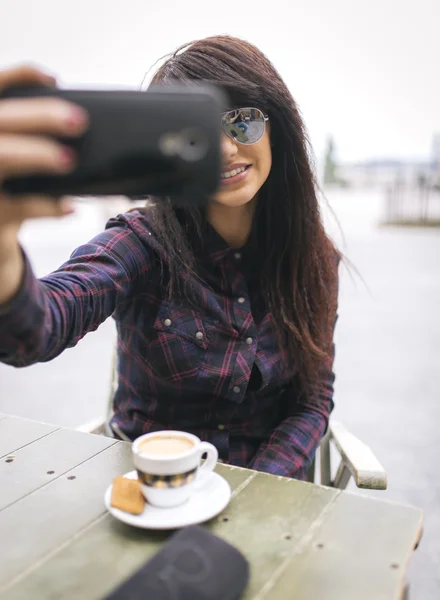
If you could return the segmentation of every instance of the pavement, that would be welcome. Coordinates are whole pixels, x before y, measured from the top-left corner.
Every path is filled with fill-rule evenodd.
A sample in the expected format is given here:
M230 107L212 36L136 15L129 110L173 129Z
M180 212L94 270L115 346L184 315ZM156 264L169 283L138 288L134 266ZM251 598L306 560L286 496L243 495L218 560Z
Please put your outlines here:
M378 225L383 215L382 194L378 191L328 190L323 212L328 230L341 247L350 263L342 267L338 325L336 333L336 360L335 417L370 446L388 471L389 490L372 494L388 499L418 506L425 510L425 532L420 546L410 562L411 600L434 600L440 597L440 475L439 446L440 400L440 234L439 229L387 228ZM66 351L52 362L18 370L0 364L0 411L69 427L75 427L105 413L110 381L110 360L115 338L114 325L110 318L95 332L88 335L75 348ZM74 248L85 242L102 229L109 214L117 212L117 206L91 203L80 205L76 215L57 222L47 220L28 224L22 230L22 243L28 251L36 273L41 276L54 269L67 259Z

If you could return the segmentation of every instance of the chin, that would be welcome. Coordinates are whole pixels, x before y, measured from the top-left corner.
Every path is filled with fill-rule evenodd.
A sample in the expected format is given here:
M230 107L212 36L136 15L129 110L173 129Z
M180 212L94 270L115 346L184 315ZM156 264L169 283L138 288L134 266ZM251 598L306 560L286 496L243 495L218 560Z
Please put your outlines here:
M255 194L242 193L238 190L234 192L221 191L216 194L213 198L213 200L216 204L220 204L224 206L233 207L240 207L245 205L251 202L255 198Z

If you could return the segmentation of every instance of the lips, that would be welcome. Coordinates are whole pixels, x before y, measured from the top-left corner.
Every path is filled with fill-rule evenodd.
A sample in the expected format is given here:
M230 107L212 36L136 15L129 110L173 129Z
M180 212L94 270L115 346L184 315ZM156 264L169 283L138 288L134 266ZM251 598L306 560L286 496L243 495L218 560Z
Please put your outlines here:
M242 165L233 165L227 170L222 172L221 177L221 185L225 186L234 184L238 184L248 177L252 165L240 164Z

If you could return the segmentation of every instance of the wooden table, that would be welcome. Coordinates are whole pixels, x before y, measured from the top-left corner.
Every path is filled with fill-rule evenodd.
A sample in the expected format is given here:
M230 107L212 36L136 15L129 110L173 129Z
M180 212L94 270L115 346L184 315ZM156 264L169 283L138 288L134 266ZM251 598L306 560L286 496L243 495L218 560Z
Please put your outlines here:
M120 523L105 511L103 500L104 491L115 476L131 470L130 445L107 438L0 414L0 597L7 599L100 599L157 551L167 534L134 529ZM396 600L402 598L408 562L421 533L422 515L420 510L369 497L219 464L218 471L230 482L234 497L225 512L208 524L208 528L240 549L251 563L251 580L244 599L347 600Z

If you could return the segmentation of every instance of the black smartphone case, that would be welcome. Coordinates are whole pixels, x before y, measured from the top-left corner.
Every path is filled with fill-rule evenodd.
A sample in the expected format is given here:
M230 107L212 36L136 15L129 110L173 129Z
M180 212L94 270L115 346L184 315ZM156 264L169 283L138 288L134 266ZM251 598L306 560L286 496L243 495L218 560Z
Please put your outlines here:
M199 526L190 526L173 535L157 554L108 596L105 600L237 600L241 598L249 580L249 564L242 554L228 543Z
M83 137L60 139L64 143L74 148L78 156L77 168L69 175L44 175L10 178L4 182L5 191L12 195L31 194L92 196L101 195L122 195L141 197L150 195L167 196L176 202L184 204L201 203L216 190L220 179L220 114L227 103L220 88L203 85L184 86L180 85L154 87L147 91L107 91L63 90L44 87L10 88L4 91L0 98L13 97L58 96L81 106L89 113L90 125Z

